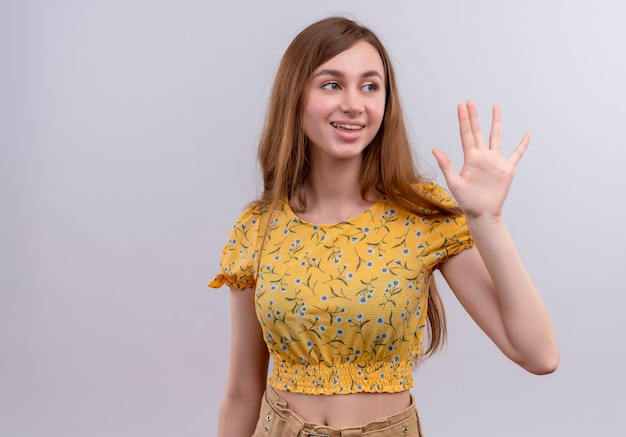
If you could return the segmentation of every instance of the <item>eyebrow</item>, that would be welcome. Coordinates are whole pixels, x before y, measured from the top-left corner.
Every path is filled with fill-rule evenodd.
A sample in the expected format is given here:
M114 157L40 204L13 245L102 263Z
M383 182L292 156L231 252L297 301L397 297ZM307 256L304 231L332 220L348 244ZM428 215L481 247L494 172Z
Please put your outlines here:
M338 70L330 69L325 69L315 73L313 77L316 77L326 75L342 78L344 77L344 74ZM365 72L360 76L363 78L373 77L377 77L383 80L382 76L378 71L374 70L370 70Z

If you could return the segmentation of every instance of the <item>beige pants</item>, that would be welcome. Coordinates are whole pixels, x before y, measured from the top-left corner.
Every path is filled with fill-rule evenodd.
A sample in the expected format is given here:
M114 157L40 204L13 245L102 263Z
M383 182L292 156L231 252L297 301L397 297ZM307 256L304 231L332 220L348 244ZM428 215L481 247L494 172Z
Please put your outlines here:
M416 408L411 397L411 406L402 412L371 422L361 427L350 427L338 429L306 422L303 418L287 408L287 403L269 386L262 400L259 419L253 437L356 437L360 436L375 437L389 437L394 436L423 437Z

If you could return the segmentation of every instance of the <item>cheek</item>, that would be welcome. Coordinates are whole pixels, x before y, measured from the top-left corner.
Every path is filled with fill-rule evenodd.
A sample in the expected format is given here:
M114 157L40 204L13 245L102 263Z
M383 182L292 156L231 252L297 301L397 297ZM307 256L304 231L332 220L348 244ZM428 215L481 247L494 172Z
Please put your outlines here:
M329 113L332 109L332 103L328 101L324 100L311 100L307 105L305 109L305 115L311 119L322 119L327 117Z
M318 140L320 130L321 130L319 126L320 124L316 117L312 116L310 112L307 111L303 114L302 127L304 135L311 141L316 142L314 141Z
M378 125L380 126L384 117L385 113L385 108L384 101L382 104L377 107L373 115L375 118Z
M321 103L310 102L305 108L303 114L303 127L305 130L319 128L319 125L327 123L325 122L329 114L328 105Z
M303 113L302 123L302 127L304 131L305 135L309 136L309 135L311 131L314 127L315 123L314 119L315 119L311 113L311 112L307 107Z

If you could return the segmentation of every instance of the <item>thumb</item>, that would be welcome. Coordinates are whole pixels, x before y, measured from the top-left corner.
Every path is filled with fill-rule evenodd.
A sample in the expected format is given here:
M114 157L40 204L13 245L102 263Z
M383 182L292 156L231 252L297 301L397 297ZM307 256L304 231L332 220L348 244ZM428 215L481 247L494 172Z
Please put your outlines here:
M449 187L454 185L454 183L458 177L457 173L452 165L451 161L445 153L439 149L433 149L432 152L443 174L445 179L448 186Z

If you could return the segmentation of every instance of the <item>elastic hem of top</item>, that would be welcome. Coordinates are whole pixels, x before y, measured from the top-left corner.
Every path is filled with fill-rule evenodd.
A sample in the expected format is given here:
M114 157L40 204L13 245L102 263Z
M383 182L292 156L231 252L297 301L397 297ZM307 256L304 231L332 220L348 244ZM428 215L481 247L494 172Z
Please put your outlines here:
M405 391L413 386L413 379L412 374L414 359L406 357L396 361L381 361L362 363L342 363L313 365L309 364L305 365L285 362L274 362L273 370L268 380L270 385L280 390L308 394L346 394L366 392L375 393L392 393Z

